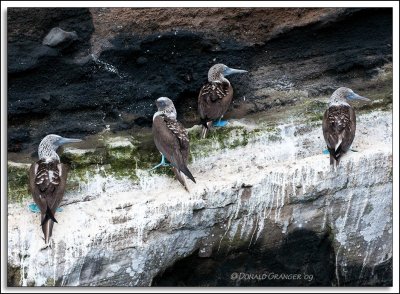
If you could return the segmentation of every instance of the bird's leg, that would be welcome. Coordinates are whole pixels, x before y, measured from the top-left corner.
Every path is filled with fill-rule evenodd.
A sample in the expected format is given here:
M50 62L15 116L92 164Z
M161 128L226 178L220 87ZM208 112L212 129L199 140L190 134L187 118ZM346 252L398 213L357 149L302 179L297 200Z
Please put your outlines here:
M214 122L213 125L215 127L223 127L227 125L228 121L222 120L222 116L219 120Z
M210 122L206 122L205 125L204 123L201 131L201 139L204 139L206 137L207 133L209 130L212 124L212 121L208 121Z
M326 149L321 152L324 154L329 154L329 150L327 149Z
M162 157L161 162L157 165L150 169L150 171L155 169L161 166L169 166L171 165L167 162L166 161L165 156L162 154L161 153Z
M40 251L44 250L48 248L52 249L52 245L51 238L48 243L47 243L43 246L40 248Z

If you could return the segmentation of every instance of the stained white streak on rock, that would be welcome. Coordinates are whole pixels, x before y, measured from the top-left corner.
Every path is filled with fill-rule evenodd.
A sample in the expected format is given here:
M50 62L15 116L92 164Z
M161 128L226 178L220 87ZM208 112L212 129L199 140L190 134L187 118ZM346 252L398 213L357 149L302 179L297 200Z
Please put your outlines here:
M358 263L364 266L359 275L365 275L365 266L374 267L392 257L391 236L391 206L392 184L391 113L376 112L358 117L357 131L353 147L359 152L348 152L343 158L336 174L331 171L328 156L321 154L325 147L320 126L286 124L279 128L280 139L271 140L267 131L252 139L247 146L217 151L206 157L198 157L190 166L198 184L188 183L191 193L187 193L175 180L165 175L158 175L143 171L139 172L139 185L126 179L118 180L99 172L96 176L90 175L80 185L79 193L67 194L63 203L63 212L57 214L58 223L53 227L54 248L40 251L42 243L40 227L37 223L39 215L28 212L28 202L21 204L8 204L8 262L11 266L20 267L23 275L22 285L29 285L33 283L37 286L46 284L79 285L148 286L156 275L176 261L192 253L199 248L201 243L215 243L216 250L227 246L239 238L249 246L262 238L274 237L278 239L299 228L320 232L330 227L334 236L333 245L336 253L337 275L341 276L350 264ZM281 236L271 235L272 228L276 228ZM212 237L216 229L221 232Z

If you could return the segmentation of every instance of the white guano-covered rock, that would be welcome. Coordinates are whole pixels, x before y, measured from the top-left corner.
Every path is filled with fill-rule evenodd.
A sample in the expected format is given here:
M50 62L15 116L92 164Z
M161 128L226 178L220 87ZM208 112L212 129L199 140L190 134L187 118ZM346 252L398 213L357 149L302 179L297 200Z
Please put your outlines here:
M58 222L53 229L53 248L41 251L43 243L38 215L27 211L28 201L22 204L10 204L8 208L8 265L21 269L21 285L68 285L149 286L156 275L175 262L199 249L206 256L238 238L250 246L261 238L280 240L287 234L301 228L319 232L330 231L335 252L335 272L338 285L342 285L352 263L361 265L360 277L366 274L365 268L375 268L392 257L392 176L391 113L378 111L358 117L356 137L352 147L358 152L349 152L344 156L336 173L331 170L328 156L321 153L325 147L320 124L308 125L286 124L279 127L280 138L271 141L268 134L262 133L251 139L247 145L219 151L207 157L195 158L189 168L195 176L197 184L189 182L190 193L186 192L176 179L142 170L138 186L129 181L100 176L89 179L88 184L82 186L79 193L67 193L63 202L63 211L56 214ZM90 193L90 201L83 200Z

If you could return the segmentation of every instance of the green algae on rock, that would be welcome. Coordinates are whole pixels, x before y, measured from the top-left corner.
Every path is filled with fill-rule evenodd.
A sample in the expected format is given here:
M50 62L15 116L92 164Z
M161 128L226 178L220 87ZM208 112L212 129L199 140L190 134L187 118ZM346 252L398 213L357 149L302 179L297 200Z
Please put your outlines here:
M28 190L28 173L30 164L17 163L9 161L7 166L8 176L8 200L11 202L16 202L20 203L27 198L31 196Z

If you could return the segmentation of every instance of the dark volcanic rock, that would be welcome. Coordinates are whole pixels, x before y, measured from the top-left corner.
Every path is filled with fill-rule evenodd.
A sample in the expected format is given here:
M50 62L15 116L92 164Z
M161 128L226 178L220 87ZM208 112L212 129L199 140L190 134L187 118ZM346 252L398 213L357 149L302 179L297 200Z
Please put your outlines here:
M52 28L58 27L66 31L75 31L81 41L78 48L75 47L67 49L72 51L77 50L84 50L89 48L89 43L90 37L93 31L93 27L91 15L88 9L78 8L9 8L7 12L8 32L8 74L14 74L21 73L35 68L41 66L52 66L52 61L50 57L60 56L61 53L59 49L51 48L42 44L42 41Z
M227 113L227 117L236 117L274 107L296 103L300 98L274 97L264 91L270 89L280 91L305 90L310 96L329 95L336 87L347 83L352 78L371 78L370 70L391 61L392 51L392 9L268 9L244 10L227 8L221 26L211 31L206 23L211 16L222 15L221 10L210 9L210 16L203 15L207 9L189 10L180 9L170 10L169 16L189 15L190 22L182 18L173 29L166 20L162 9L137 10L133 9L100 9L13 8L8 10L8 118L10 129L25 129L30 135L24 143L38 142L45 134L58 132L62 135L73 132L83 135L101 131L107 123L114 130L123 130L133 125L120 119L121 113L128 113L135 117L134 123L141 126L151 126L152 116L155 110L154 100L161 96L170 97L176 105L179 119L188 127L199 122L197 114L197 97L200 87L207 79L207 72L210 66L219 61L233 67L249 70L248 74L229 78L235 89L234 107ZM42 45L42 40L54 26L77 34L78 40L69 46L52 48ZM274 13L279 15L284 22L280 31L277 21L272 19ZM15 149L16 140L9 140L9 150ZM154 13L160 14L159 18L147 23ZM255 30L250 37L245 34L246 28ZM234 24L226 25L231 21L243 23L243 28ZM80 124L74 123L72 132L70 122L79 118ZM260 25L258 18L262 18L264 25ZM192 26L193 18L199 21ZM143 27L137 24L143 20Z
M298 230L287 235L280 246L273 249L264 249L261 243L248 247L240 248L226 252L218 253L206 259L197 256L197 252L177 262L154 279L153 286L184 286L188 287L195 286L274 286L334 286L335 258L334 250L328 234L318 234L309 230ZM188 267L195 270L187 271Z
M280 245L273 249L265 249L260 242L250 247L245 247L225 252L214 254L207 258L199 257L198 251L178 261L154 278L152 286L181 286L190 287L209 286L213 287L218 286L254 286L258 287L265 286L285 287L290 286L339 286L335 272L335 252L328 233L316 233L310 230L300 229L287 235ZM361 264L349 267L345 276L339 276L341 282L340 286L392 286L392 260L391 258L375 268L366 267ZM364 278L360 278L360 271L364 273ZM193 269L188 272L188 268Z

